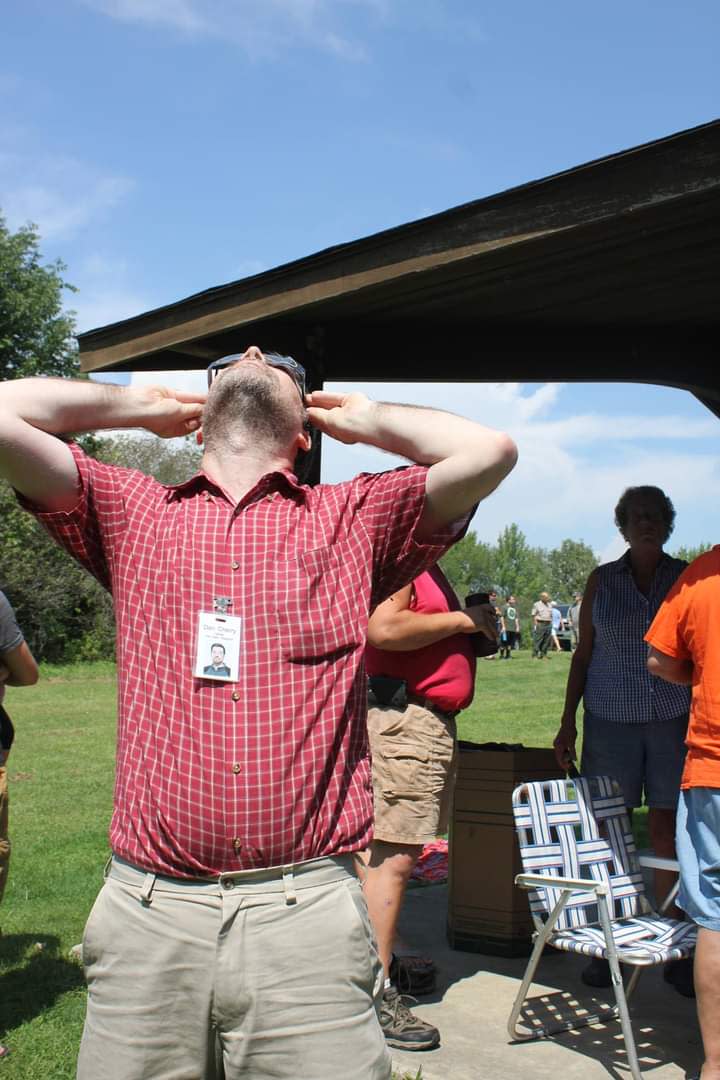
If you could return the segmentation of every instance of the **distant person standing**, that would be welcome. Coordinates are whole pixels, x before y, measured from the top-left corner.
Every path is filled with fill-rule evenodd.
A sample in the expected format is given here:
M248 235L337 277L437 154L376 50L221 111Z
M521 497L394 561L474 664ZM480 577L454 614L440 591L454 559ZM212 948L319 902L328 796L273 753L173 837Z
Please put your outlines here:
M500 655L501 659L510 659L519 637L520 629L520 621L515 597L510 593L502 610L502 627Z
M6 686L22 686L36 684L38 677L38 667L18 625L12 608L4 593L0 592L0 901L3 895L7 879L11 847L8 835L8 801L6 764L14 736L14 730L10 718L2 705Z
M562 648L559 641L558 634L562 628L563 622L561 613L555 601L551 601L551 640L554 651L561 652Z
M533 605L531 612L533 624L533 658L541 659L546 658L551 639L552 627L552 612L549 593L542 592L539 598Z
M568 613L571 635L571 649L573 653L578 646L579 638L580 614L582 599L582 593L576 593L574 597L574 602L569 609Z
M4 594L0 590L0 902L3 896L8 875L11 845L8 833L8 816L7 762L14 735L13 725L2 703L4 698L6 685L17 686L32 685L38 680L38 667L17 623L13 609ZM8 1048L0 1043L0 1061L9 1054Z

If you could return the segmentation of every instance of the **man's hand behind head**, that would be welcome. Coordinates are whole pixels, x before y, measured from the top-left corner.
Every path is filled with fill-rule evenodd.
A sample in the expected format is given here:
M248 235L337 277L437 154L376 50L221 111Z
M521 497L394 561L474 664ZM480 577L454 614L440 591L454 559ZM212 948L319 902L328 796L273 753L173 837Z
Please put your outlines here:
M319 390L306 395L307 412L310 423L320 431L346 444L367 441L363 436L373 431L372 416L377 404L360 392L345 394Z
M199 429L201 425L202 411L207 395L205 391L191 392L179 391L160 386L151 386L133 390L143 407L143 428L163 438L172 438L187 435Z

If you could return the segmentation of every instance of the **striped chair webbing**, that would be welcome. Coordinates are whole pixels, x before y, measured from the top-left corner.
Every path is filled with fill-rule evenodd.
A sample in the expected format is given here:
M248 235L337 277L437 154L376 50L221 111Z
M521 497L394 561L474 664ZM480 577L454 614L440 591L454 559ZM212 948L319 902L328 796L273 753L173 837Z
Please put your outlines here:
M694 923L656 917L639 917L611 923L611 929L620 962L648 965L681 959L692 954L698 930ZM572 930L564 930L551 935L549 942L553 947L595 958L606 958L607 952L603 930L597 927L583 927Z
M593 880L606 885L611 918L626 918L639 914L644 890L643 881L623 797L616 782L607 776L538 782L520 785L513 794L513 809L523 867L526 872ZM597 904L594 894L575 892L570 897L557 923L558 930L579 928L598 922ZM547 886L531 890L529 896L531 911L540 918L546 918L560 897L562 890Z

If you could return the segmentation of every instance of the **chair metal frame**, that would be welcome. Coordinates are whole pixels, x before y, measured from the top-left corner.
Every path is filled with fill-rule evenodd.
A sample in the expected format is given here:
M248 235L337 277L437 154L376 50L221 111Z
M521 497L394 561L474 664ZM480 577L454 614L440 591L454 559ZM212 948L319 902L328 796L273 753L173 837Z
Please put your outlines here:
M531 914L535 928L533 948L508 1021L508 1031L513 1041L530 1041L561 1032L615 1019L620 1021L633 1080L642 1080L628 1005L644 967L654 966L663 961L648 954L644 958L623 956L623 962L635 967L626 989L623 984L618 954L611 923L620 924L627 915L613 919L612 914L616 901L606 873L603 880L564 876L553 873L526 872L516 875L515 883L521 888L531 891ZM598 922L584 922L584 926L595 926L602 929L616 1004L585 1016L538 1026L530 1030L518 1028L518 1022L544 948L555 945L552 939L560 919L568 921L566 909L569 902L582 903L582 895L588 896L587 903L597 905ZM527 817L525 798L530 789L544 789L563 784L568 795L573 792L578 803L596 824L592 787L606 797L611 794L617 803L623 803L619 786L612 778L599 777L521 784L513 794L513 805L521 857L533 846L526 844L528 824L519 820ZM677 861L652 855L638 857L631 841L619 851L613 847L613 854L627 860L628 867L641 881L625 888L623 906L630 915L635 911L650 918L659 918L672 902L677 892L677 883L662 905L659 913L654 912L647 900L639 871L641 866L678 871ZM631 836L629 820L623 804L617 814L608 815L619 818L624 836ZM544 919L538 912L549 909L547 889L552 890L551 896L560 895ZM584 921L584 908L580 908L580 923ZM562 789L554 787L556 795Z

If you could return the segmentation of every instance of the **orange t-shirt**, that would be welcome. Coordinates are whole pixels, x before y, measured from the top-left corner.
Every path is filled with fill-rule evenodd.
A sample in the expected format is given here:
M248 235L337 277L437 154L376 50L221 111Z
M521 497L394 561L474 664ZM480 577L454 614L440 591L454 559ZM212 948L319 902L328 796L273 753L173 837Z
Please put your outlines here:
M692 661L694 665L690 717L687 738L688 750L681 788L704 787L720 788L720 546L716 546L689 564L667 595L644 639L657 650L673 658Z

